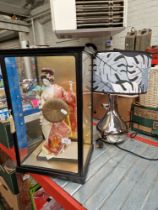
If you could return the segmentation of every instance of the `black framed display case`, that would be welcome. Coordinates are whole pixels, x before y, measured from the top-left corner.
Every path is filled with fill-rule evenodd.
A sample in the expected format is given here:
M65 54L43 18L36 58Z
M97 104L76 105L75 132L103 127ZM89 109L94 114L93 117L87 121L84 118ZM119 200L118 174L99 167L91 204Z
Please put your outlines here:
M69 180L80 183L84 183L86 176L89 162L93 147L92 138L92 56L84 51L84 47L66 47L64 48L51 48L4 50L0 50L1 68L2 74L9 118L13 117L14 120L11 125L12 134L14 138L14 144L16 153L17 165L17 171L22 172L30 172L44 174Z

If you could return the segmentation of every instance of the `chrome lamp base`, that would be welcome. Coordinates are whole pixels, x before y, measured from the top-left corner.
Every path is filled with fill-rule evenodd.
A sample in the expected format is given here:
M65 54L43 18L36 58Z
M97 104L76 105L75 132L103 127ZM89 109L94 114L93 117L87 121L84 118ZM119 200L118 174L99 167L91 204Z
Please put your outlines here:
M117 111L116 95L109 95L109 106L108 110L104 116L99 122L97 125L97 128L100 134L100 139L102 139L102 141L110 143L118 143L122 142L127 139L127 127L123 120L121 118Z

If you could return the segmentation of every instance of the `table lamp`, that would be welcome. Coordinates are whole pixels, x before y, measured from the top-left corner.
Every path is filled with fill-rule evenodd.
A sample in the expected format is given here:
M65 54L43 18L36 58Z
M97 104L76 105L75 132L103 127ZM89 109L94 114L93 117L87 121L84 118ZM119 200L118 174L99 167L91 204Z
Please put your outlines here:
M148 74L149 70L151 66L151 55L145 52L126 51L122 51L118 51L100 52L96 53L93 63L94 64L93 71L93 91L108 94L109 99L109 103L108 108L104 105L107 110L103 118L99 121L97 125L97 129L99 130L100 140L110 143L120 143L126 139L127 127L125 123L121 118L117 110L117 102L116 104L117 95L121 95L126 97L135 96L147 92Z

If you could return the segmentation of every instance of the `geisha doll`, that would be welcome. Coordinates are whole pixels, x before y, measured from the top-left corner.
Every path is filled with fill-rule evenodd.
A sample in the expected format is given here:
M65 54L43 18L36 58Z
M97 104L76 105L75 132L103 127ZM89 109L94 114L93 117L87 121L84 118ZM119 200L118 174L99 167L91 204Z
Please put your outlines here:
M72 107L76 106L76 104L74 106L74 101L76 102L75 97L70 91L66 91L63 87L55 83L54 79L54 71L50 69L46 68L45 68L41 70L41 79L43 83L43 90L41 96L41 108L42 112L41 121L42 130L45 140L43 144L42 150L47 154L51 153L56 156L62 152L67 145L71 143L70 139L72 135L72 130L73 132L76 128L77 124L75 118L73 118L71 113Z

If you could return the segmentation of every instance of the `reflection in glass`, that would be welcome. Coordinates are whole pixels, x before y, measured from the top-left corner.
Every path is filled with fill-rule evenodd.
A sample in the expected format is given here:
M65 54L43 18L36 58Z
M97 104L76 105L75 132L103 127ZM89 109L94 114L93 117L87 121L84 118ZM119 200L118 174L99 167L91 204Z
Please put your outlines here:
M92 106L92 100L91 87L92 73L91 69L92 65L91 56L85 53L83 55L83 93L83 139L84 143L83 150L84 158L83 156L84 164L86 164L86 160L91 148L92 134L92 112L91 114Z
M7 103L6 96L4 88L4 83L2 74L1 70L1 66L0 69L0 110L1 110L0 114L1 114L3 115L0 115L0 120L4 121L3 120L3 116L5 119L8 115L6 117L2 114L3 108L5 110L3 111L8 111L8 107Z
M77 147L78 149L77 122L77 112L76 89L75 56L40 56L36 57L30 57L30 68L32 68L32 78L29 79L23 67L24 58L20 57L16 58L16 65L18 69L21 96L22 100L22 106L27 137L27 147L22 147L19 142L20 158L23 165L29 165L39 167L45 166L44 167L52 169L58 169L78 173L78 167L77 163L78 159L78 154Z
M12 117L8 108L7 99L6 100L6 95L4 87L4 81L1 70L1 66L0 69L0 144L5 145L3 146L9 147L9 148L13 146L13 139L10 132L14 129Z

